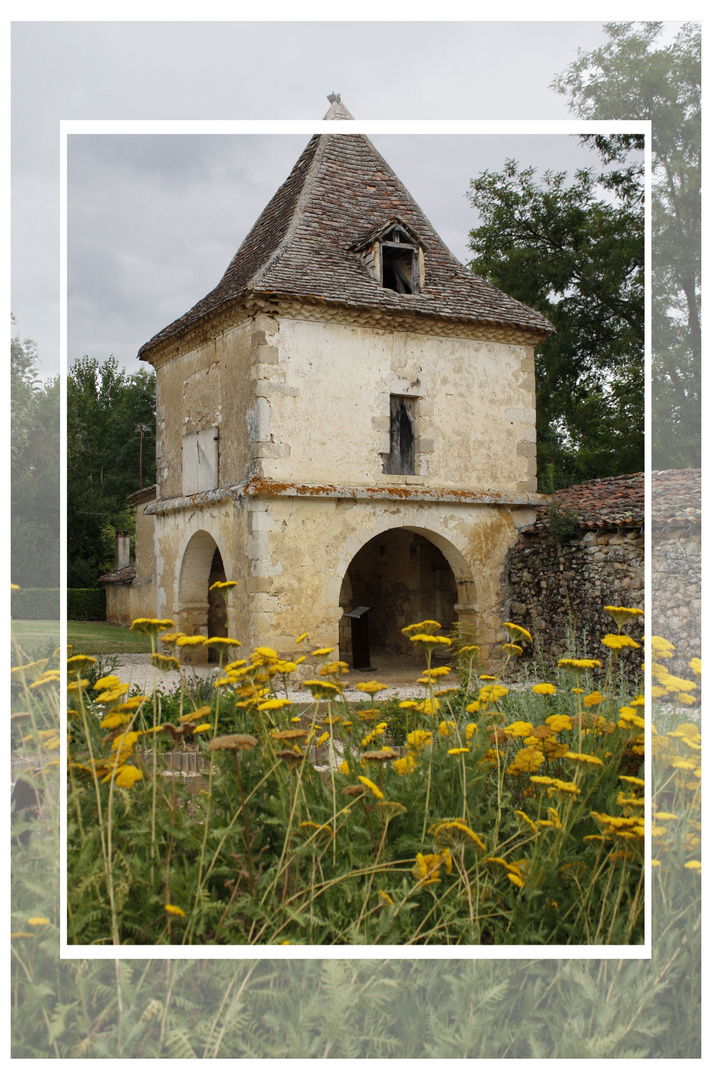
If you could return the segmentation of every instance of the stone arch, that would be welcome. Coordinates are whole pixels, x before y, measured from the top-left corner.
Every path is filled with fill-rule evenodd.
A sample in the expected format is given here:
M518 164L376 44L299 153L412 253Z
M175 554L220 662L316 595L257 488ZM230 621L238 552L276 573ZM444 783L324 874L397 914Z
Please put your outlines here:
M224 634L227 626L227 614L223 597L208 593L210 586L214 581L227 579L223 552L210 532L201 529L191 535L184 549L180 564L178 585L177 628L188 634L202 634L206 636L220 636Z
M474 583L471 571L463 555L453 543L434 531L407 523L375 530L350 558L339 579L339 605L344 613L339 625L339 646L342 651L351 653L351 620L345 617L347 610L361 605L369 607L369 640L374 649L394 653L409 653L408 644L400 631L404 625L424 619L436 619L447 633L461 620L470 621L470 613L474 611Z

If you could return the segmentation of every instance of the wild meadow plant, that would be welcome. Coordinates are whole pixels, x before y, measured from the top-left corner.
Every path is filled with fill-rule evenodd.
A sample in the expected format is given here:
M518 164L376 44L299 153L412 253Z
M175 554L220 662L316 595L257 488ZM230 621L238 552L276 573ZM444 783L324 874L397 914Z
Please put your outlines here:
M307 707L289 704L289 683L299 668L264 647L235 662L236 641L224 645L222 673L210 702L199 698L187 677L177 693L134 694L114 676L88 680L94 657L68 657L69 706L68 843L68 938L69 942L440 943L635 943L643 938L643 699L621 683L620 651L636 643L610 641L607 666L580 656L563 657L550 679L523 690L505 686L512 658L527 646L527 631L513 625L497 676L478 674L475 648L453 655L461 685L449 691L439 687L450 665L434 664L432 652L448 648L434 622L405 628L414 648L422 651L424 696L381 706L384 684L360 684L369 702L345 701L342 662L328 660L331 650L312 649L324 662ZM414 963L404 984L401 962L385 966L398 975L402 1008L388 1028L378 1001L394 992L387 970L363 971L366 961L300 966L304 994L266 967L246 962L242 971L190 961L170 964L59 960L59 659L34 661L17 651L13 673L13 741L33 764L18 778L36 793L38 810L19 814L13 825L12 1003L14 1052L22 1056L214 1056L273 1056L263 1030L268 1001L276 1026L284 996L302 1001L299 1047L284 1029L276 1056L322 1053L517 1056L566 1050L568 1056L687 1056L697 1044L700 862L700 728L693 712L702 664L693 658L689 680L670 675L662 662L674 654L673 644L652 637L653 691L653 861L647 889L654 899L654 963L578 961L547 976L538 960L529 979L521 964L460 970L450 989L431 966ZM166 750L199 745L207 766L198 789L162 765ZM582 990L580 1023L559 1032L550 1017L557 993L570 1004L574 985ZM428 1035L407 1022L421 992L441 1019ZM336 1016L345 1010L362 1034L328 1033L317 1020L327 1003ZM149 619L157 669L183 670L179 657L157 652L163 626ZM403 746L388 746L386 717L399 708ZM457 1025L455 1013L474 1004L481 1023ZM516 994L516 1026L501 1015L509 989ZM200 1020L199 1002L219 992L219 1009ZM616 1019L596 1005L600 991Z
M95 662L93 657L71 657L68 800L68 940L73 943L532 944L625 943L642 941L644 908L642 763L644 754L643 701L623 683L618 656L639 644L622 634L606 636L609 664L583 657L562 658L551 681L523 690L505 686L508 666L531 641L528 631L511 623L498 676L477 673L477 646L461 645L447 666L432 659L454 646L433 620L403 629L424 662L421 697L398 701L402 746L391 746L378 698L389 688L377 682L357 684L371 701L348 702L342 677L348 670L328 646L309 650L320 671L301 685L312 693L312 705L294 705L288 693L300 663L282 659L269 647L256 648L248 658L231 659L240 642L176 634L169 620L140 619L132 628L151 637L151 662L158 671L183 671L186 653L201 645L218 649L222 669L209 703L194 699L189 678L182 681L181 714L164 720L164 695L154 685L150 693L131 696L115 675L89 686L81 674ZM165 752L190 746L199 749L206 766L200 783L189 784L164 765ZM439 688L457 663L460 687Z

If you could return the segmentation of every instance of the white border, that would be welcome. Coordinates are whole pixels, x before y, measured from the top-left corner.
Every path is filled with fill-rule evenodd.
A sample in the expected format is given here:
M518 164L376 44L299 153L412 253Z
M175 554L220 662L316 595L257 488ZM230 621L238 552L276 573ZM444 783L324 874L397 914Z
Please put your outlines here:
M60 364L62 392L61 443L61 582L66 583L67 559L66 524L67 239L67 140L70 135L95 134L141 134L310 135L325 133L379 135L527 135L642 134L646 136L645 171L645 380L646 390L645 417L645 636L650 639L651 564L650 560L651 368L651 121L359 121L67 121L60 121L60 243L61 269L60 322L61 327ZM646 797L645 880L645 943L637 946L357 946L203 945L95 946L67 944L67 914L66 785L61 785L60 860L60 959L119 957L129 959L229 958L258 959L374 958L387 959L459 959L480 957L490 959L652 958L652 950L648 868L651 854L650 754L645 763ZM62 767L66 776L66 675L64 671L61 693ZM66 592L62 591L60 642L66 648ZM650 664L646 662L645 683L646 702L650 702ZM646 744L650 745L650 708L646 712Z

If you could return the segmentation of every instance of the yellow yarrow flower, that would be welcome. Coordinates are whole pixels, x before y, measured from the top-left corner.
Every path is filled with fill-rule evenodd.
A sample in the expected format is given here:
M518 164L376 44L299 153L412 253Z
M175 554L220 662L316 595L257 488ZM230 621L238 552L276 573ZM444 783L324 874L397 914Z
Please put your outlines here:
M374 783L368 778L364 776L358 776L358 781L370 791L377 799L383 800L383 794L375 783Z
M169 914L175 915L182 918L186 918L185 913L179 906L171 904L164 905L164 910Z
M552 695L557 693L556 687L548 683L543 683L532 686L532 692L543 695Z
M525 641L531 644L532 640L532 637L529 631L513 623L506 622L502 625L507 631L512 642Z

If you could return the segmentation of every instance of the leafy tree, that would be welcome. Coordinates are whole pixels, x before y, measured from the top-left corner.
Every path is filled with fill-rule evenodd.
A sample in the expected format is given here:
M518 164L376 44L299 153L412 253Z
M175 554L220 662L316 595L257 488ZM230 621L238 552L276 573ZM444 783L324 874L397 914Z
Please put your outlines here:
M98 576L113 567L113 536L116 529L133 532L134 519L125 497L143 485L148 486L155 481L155 376L142 370L129 376L113 356L102 362L86 356L75 361L68 374L67 412L68 583L70 587L94 587ZM139 475L139 426L142 422L148 427L143 436L143 477Z
M37 371L39 360L35 342L14 337L11 341L11 567L13 582L28 587L59 587L59 581L59 397L59 381L57 377L42 384Z
M606 23L607 43L597 50L580 55L551 85L568 99L571 112L589 119L649 119L652 123L652 245L653 463L655 468L699 466L701 422L700 399L701 357L700 299L701 236L701 185L700 28L694 24L684 24L671 44L663 47L659 43L663 23Z
M540 474L547 473L557 488L587 479L638 471L644 466L644 368L644 234L642 165L630 153L643 147L637 136L600 140L596 145L606 168L578 170L572 182L565 172L545 172L539 181L533 167L523 168L509 158L502 172L486 171L471 183L469 196L482 221L470 234L471 268L509 294L548 316L558 331L536 348L538 462Z

